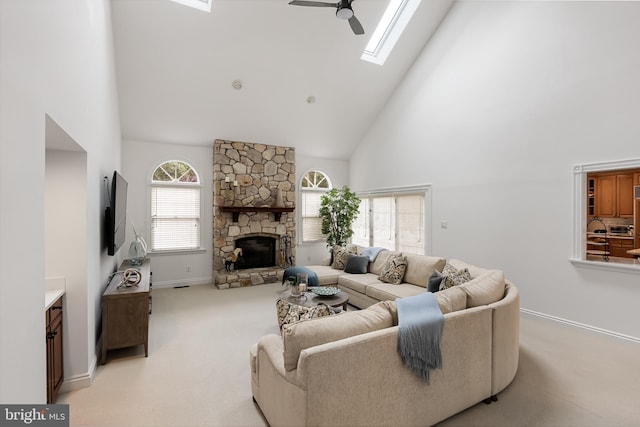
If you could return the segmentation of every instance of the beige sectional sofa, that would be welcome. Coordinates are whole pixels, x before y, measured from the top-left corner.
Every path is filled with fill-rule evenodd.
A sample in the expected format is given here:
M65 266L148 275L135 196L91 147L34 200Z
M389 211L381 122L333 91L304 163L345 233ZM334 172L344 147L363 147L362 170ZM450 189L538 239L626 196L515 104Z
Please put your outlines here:
M363 309L287 325L283 328L282 335L265 335L252 347L250 356L252 393L270 426L425 426L432 425L484 400L490 401L513 380L517 370L519 354L519 296L517 288L505 279L502 271L476 267L460 261L406 253L406 270L401 285L379 281L380 270L394 252L380 253L363 274L352 274L326 266L309 266L317 273L321 285L336 285L349 294L350 303ZM425 293L429 278L435 270L441 271L447 263L461 270L468 269L471 281L434 293L445 318L441 343L442 369L431 370L429 385L403 364L397 349L398 331L395 298Z

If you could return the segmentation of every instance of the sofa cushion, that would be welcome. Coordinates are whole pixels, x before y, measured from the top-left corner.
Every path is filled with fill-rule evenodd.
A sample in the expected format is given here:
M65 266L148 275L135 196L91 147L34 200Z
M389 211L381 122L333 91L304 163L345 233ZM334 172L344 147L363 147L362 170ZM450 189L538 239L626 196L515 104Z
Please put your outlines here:
M379 283L375 284L372 284L366 287L365 294L366 295L381 301L390 300L394 300L397 298L417 295L425 292L425 289L419 286L403 283L399 285L387 283Z
M382 281L389 283L398 284L402 283L406 271L407 265L407 258L401 255L397 255L389 258L381 270L378 278Z
M368 285L382 283L378 278L378 276L371 273L359 275L343 274L338 278L338 284L340 288L347 288L362 294L365 294L366 289Z
M459 270L466 268L468 269L470 273L472 278L475 278L488 270L485 268L479 267L457 259L447 259L447 263Z
M504 297L505 289L505 281L504 272L500 270L486 270L486 271L470 281L458 286L467 293L467 308L490 304L498 301Z
M336 245L333 248L333 259L332 268L340 270L344 270L347 260L349 254L358 254L358 246L353 244L348 244L344 246Z
M401 255L401 252L399 252L384 250L378 254L374 262L371 263L369 267L369 271L375 275L379 275L383 267L386 263L389 258L393 256Z
M315 265L311 266L305 266L316 273L318 277L318 281L319 285L323 286L330 285L334 285L338 283L338 278L340 275L344 275L344 271L334 269L330 266L326 265Z
M447 289L451 287L460 285L472 279L470 272L467 268L463 268L459 270L450 264L448 262L444 267L442 273L443 276L440 285L440 290Z
M365 333L386 328L393 326L393 317L389 303L381 302L362 310L348 312L334 316L329 316L311 320L285 325L282 330L284 351L284 365L287 372L296 369L300 352L305 349L322 344Z
M442 279L442 273L436 270L432 274L429 278L428 281L427 290L430 292L434 293L439 291L440 286Z
M344 271L345 273L358 274L362 274L367 273L367 270L369 262L369 258L366 256L362 256L351 254L349 254L347 260Z
M408 283L426 288L429 278L434 271L442 271L446 263L444 258L408 253L404 252L401 254L407 258L407 266L403 281Z
M435 292L436 301L437 299L441 312L444 314L465 309L467 306L467 293L463 290L461 286L455 286L436 293Z

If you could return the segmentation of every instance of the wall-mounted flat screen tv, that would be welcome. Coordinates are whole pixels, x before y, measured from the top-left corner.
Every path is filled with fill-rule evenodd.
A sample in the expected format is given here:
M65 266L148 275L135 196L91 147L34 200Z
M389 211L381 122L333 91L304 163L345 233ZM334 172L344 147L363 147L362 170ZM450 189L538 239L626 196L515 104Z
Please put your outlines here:
M127 189L128 185L127 181L115 170L111 183L111 188L109 194L109 205L106 209L105 216L106 231L105 236L107 244L107 254L113 256L125 242Z

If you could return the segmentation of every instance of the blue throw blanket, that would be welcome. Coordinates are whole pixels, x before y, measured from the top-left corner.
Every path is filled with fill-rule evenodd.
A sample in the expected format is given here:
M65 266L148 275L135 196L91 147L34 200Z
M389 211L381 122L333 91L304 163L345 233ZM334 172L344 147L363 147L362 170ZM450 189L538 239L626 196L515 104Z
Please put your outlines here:
M429 385L429 369L441 368L442 364L440 346L440 342L444 325L444 317L441 312L435 296L429 292L413 296L396 299L398 314L398 349L404 365L410 368L425 380Z
M282 283L284 284L288 277L295 277L299 274L307 274L307 286L311 287L315 286L319 286L319 283L317 275L315 272L305 267L290 267L285 270L283 274Z
M374 262L380 251L386 250L386 248L380 247L367 247L362 250L360 254L362 256L366 256L368 257L370 262Z

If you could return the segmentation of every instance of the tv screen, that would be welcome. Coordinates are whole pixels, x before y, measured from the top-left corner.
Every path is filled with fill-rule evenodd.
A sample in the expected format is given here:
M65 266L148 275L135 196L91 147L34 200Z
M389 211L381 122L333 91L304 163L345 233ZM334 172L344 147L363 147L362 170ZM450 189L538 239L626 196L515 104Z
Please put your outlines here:
M106 209L106 234L108 255L114 255L124 243L125 239L126 221L126 213L127 191L128 183L116 170L112 178L109 205Z

